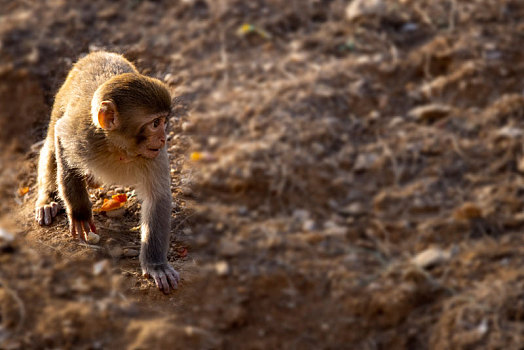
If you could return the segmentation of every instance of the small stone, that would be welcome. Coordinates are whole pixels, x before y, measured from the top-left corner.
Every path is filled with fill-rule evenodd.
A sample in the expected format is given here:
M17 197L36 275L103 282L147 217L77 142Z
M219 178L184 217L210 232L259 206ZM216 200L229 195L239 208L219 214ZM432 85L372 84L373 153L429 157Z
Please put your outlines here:
M114 258L118 258L122 256L124 252L123 253L123 249L119 246L115 246L109 249L109 254Z
M124 249L123 254L126 257L135 257L139 255L139 251L134 249L128 248L129 249Z
M425 121L432 122L445 117L451 113L452 109L450 106L439 104L430 104L414 108L408 112L408 116L417 120L421 121Z
M112 7L104 7L97 13L97 17L104 20L111 19L117 16L119 12L120 12L118 7L114 6Z
M366 213L366 210L363 204L358 202L356 202L341 208L340 212L344 214L358 216Z
M409 23L406 23L401 27L401 31L406 32L412 32L418 30L418 26L417 24L412 22L407 22Z
M509 126L505 126L497 130L496 135L501 138L505 138L516 139L522 136L523 132L520 128L513 127Z
M2 228L0 228L0 239L8 243L13 241L14 239L14 235L8 231Z
M309 211L302 209L295 209L292 214L293 218L300 220L307 220L310 216L310 215Z
M336 226L331 226L325 229L324 230L324 234L327 236L344 236L347 234L348 230L348 228L347 227L335 225Z
M316 224L315 220L309 219L307 220L305 220L302 225L302 229L305 231L312 231L316 229L317 228L317 224Z
M373 168L378 162L379 158L377 154L371 153L367 153L369 154L360 154L358 155L354 165L353 170L359 172L369 170Z
M238 255L242 250L242 246L236 242L232 241L227 238L223 238L225 239L222 239L218 247L218 251L220 255L226 257L230 257Z
M448 251L445 251L441 249L432 247L425 250L421 252L411 259L411 262L415 265L421 268L425 268L426 269L437 265L445 262L450 259L451 255Z
M219 276L223 276L229 273L229 266L227 262L228 261L220 261L216 263L214 267L216 272Z
M79 277L74 280L73 281L71 285L71 290L72 290L76 292L85 293L90 291L90 286L83 277Z
M391 118L388 124L389 127L395 127L403 123L404 123L404 118L403 118L399 116L396 116Z
M180 187L180 189L181 193L185 196L191 196L193 193L193 191L191 187L187 186L184 186Z
M118 218L122 217L125 213L125 207L123 207L118 209L109 211L106 212L106 215L111 218Z
M87 243L92 244L97 244L100 240L100 236L93 232L89 232L88 235L87 239Z
M520 157L520 158L517 163L517 168L520 173L524 173L524 157Z
M237 209L237 213L241 216L246 216L249 212L248 208L245 206L241 206Z
M93 274L96 276L98 276L109 269L109 261L107 260L101 260L93 265Z
M218 137L214 136L209 136L207 140L209 147L213 147L218 145L220 141L220 139Z
M190 122L186 121L181 124L182 131L187 132L191 131L193 129L194 125Z
M196 237L195 242L198 246L202 247L207 245L209 244L209 240L206 236L202 235L200 235Z
M386 10L386 3L382 0L353 0L346 8L346 18L351 21L357 19L361 17L373 15L378 16L384 15Z

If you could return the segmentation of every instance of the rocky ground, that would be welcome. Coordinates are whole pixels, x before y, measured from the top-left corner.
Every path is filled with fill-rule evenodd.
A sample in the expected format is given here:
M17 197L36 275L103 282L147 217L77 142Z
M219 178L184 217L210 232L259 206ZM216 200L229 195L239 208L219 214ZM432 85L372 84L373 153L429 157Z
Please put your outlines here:
M398 0L394 1L294 0L74 1L0 0L0 327L0 349L12 349L520 349L524 343L524 151L524 4L520 1ZM33 219L37 157L55 94L72 64L81 56L96 50L117 51L134 61L141 72L165 80L174 95L175 113L169 144L173 184L172 241L169 259L182 275L181 288L166 297L141 275L136 253L139 247L139 205L133 197L116 217L101 213L94 214L102 241L92 247L71 240L63 213L52 227L38 227ZM106 187L90 191L95 207L114 193L133 192L130 188Z

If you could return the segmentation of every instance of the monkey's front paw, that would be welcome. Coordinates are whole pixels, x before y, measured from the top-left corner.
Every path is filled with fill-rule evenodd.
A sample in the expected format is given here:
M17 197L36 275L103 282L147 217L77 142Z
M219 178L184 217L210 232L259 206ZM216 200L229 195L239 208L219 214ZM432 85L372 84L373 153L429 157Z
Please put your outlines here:
M158 288L166 294L170 293L170 285L172 289L177 289L180 279L179 274L172 266L167 263L163 264L152 264L141 268L145 277L152 277L155 281Z
M92 218L88 220L84 220L70 219L70 231L74 239L78 237L84 242L88 241L89 232L96 233L96 228Z
M37 222L41 225L50 225L52 221L52 220L57 214L60 208L59 204L55 202L50 202L50 203L42 205L37 205L35 211L35 218Z

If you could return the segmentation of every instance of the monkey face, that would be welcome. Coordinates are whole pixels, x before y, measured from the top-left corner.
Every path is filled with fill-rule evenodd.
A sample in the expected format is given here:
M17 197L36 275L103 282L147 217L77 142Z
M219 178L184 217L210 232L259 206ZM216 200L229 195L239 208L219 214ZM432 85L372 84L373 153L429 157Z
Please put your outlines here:
M166 134L168 122L168 117L164 114L162 115L157 115L149 116L144 118L146 121L140 128L135 139L137 147L137 153L142 156L148 158L156 158L160 152L165 146L167 137Z

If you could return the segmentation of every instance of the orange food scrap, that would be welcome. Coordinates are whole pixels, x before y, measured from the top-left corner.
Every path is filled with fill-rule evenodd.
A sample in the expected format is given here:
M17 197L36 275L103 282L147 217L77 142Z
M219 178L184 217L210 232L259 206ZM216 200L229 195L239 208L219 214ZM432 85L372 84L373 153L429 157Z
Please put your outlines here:
M113 199L118 202L123 203L125 203L127 200L127 194L115 194L117 195L113 195L112 198Z
M110 211L116 210L124 206L127 200L127 195L125 194L116 194L118 195L113 195L111 199L104 199L104 202L100 208L98 208L94 209L95 212L99 212Z
M104 202L100 209L102 211L108 211L115 210L120 208L125 204L123 203L112 199Z
M23 188L19 188L18 191L19 196L23 196L27 194L29 191L29 187L21 187Z
M198 161L202 159L203 157L203 153L199 152L192 152L190 156L190 159L193 161Z
M190 155L190 160L195 161L207 161L205 162L215 161L216 159L216 157L212 154L208 152L192 152Z

